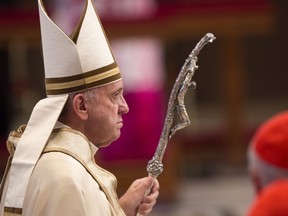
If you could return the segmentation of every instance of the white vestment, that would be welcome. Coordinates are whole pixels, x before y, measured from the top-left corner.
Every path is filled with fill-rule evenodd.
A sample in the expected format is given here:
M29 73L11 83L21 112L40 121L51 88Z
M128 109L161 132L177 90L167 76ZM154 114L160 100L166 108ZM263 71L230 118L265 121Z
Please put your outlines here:
M54 129L51 135L42 155L37 163L29 181L23 204L22 216L99 216L124 216L125 214L121 208L119 202L116 192L117 181L114 175L95 164L94 155L98 149L91 143L87 139L82 133L68 128Z

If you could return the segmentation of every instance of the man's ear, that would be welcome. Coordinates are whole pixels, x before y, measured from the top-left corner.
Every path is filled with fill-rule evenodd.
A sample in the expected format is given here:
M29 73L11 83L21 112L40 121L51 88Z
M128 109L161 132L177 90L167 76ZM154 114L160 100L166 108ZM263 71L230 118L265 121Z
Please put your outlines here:
M82 120L87 120L88 118L88 114L87 105L85 100L83 94L81 94L79 93L74 96L72 104L73 104L73 109L76 115Z

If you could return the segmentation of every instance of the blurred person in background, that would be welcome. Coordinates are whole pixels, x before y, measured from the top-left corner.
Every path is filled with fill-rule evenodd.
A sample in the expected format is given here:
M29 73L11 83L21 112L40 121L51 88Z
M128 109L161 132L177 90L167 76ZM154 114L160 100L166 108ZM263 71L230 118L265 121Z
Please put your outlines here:
M282 112L269 119L261 125L260 125L251 141L248 152L249 169L257 195L248 212L248 216L288 216L288 206L287 202L288 198L288 112Z
M10 133L7 143L11 156L8 162L8 169L4 176L0 192L1 196L0 215L46 216L50 215L57 216L69 215L86 216L98 215L105 216L134 216L139 213L144 216L150 213L159 194L159 183L150 176L135 180L124 195L118 199L116 192L117 180L113 174L96 165L94 156L99 148L106 147L119 138L123 124L122 115L127 113L129 109L123 96L123 86L122 77L114 58L92 1L87 0L84 12L74 32L68 37L49 17L43 5L42 0L38 0L45 71L45 81L47 97L39 101L35 106L30 117L28 124ZM149 194L144 196L149 189Z

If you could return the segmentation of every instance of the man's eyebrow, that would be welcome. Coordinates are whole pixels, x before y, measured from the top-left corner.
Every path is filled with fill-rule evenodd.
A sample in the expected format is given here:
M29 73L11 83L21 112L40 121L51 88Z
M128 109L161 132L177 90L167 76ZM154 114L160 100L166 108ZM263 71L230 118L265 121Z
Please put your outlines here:
M118 92L123 91L123 87L119 87L119 88L114 91L114 92Z

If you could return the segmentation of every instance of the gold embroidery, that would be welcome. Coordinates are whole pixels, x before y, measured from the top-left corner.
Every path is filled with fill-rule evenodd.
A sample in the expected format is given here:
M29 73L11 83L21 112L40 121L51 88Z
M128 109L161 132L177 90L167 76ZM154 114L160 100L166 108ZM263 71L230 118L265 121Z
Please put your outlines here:
M16 214L20 214L21 216L22 212L22 209L20 208L6 207L4 207L4 212L6 212Z
M46 81L46 93L49 95L65 94L83 90L90 88L101 86L105 84L111 83L114 81L120 80L122 78L118 67L115 61L114 63L98 69L81 74L76 75L67 77L50 78L46 78L45 83Z

